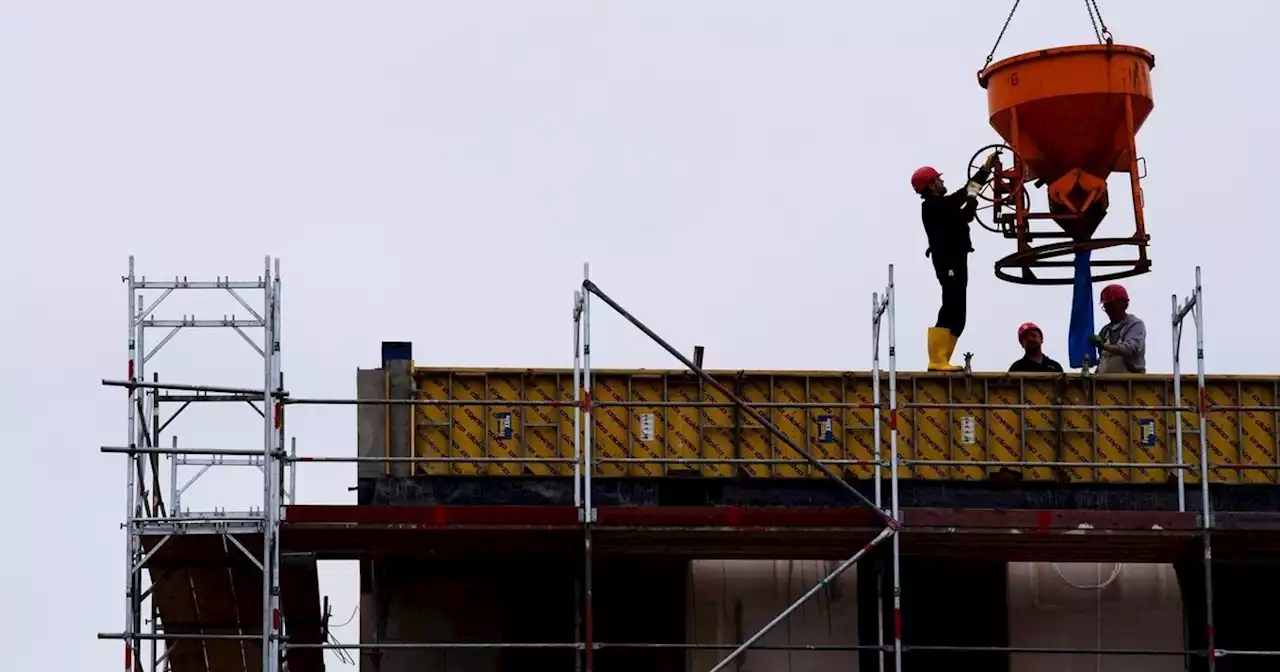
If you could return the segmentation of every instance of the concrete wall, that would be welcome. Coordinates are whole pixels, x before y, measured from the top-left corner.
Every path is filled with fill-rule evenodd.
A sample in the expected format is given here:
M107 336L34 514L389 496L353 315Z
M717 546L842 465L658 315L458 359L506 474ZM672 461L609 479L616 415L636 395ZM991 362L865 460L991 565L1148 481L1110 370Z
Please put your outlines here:
M509 557L444 560L383 559L367 562L362 577L361 636L363 642L564 643L575 641L575 621L577 558L513 556ZM617 643L682 643L685 633L684 615L686 562L598 558L594 568L595 641ZM466 650L391 649L378 656L367 652L360 656L360 672L514 672L574 669L574 652L565 648L492 649ZM683 672L683 650L607 648L594 652L596 669L612 672Z
M1175 650L1184 648L1183 608L1180 588L1172 564L1087 563L1009 563L1010 647L1138 648ZM1183 657L1147 656L1039 655L1013 655L1011 672L1176 672L1186 669Z
M956 616L957 598L944 590L928 590L933 607L917 602L915 618L903 611L906 642L914 635L950 645L947 629L966 639L986 627L1008 628L984 637L1014 647L1183 649L1183 609L1177 577L1169 565L1122 565L1112 578L1116 564L1011 563L1007 572L1008 620ZM486 561L380 561L362 572L361 632L363 641L542 642L573 641L575 566L560 559L505 559ZM834 561L699 560L688 563L599 559L595 572L596 640L607 642L705 643L737 646L835 567ZM858 571L867 567L854 566L761 640L762 645L850 645L859 643ZM572 655L562 651L391 650L377 657L361 654L360 672L504 672L508 670L572 668ZM1153 657L1035 654L987 654L1001 659L981 669L1007 669L1011 672L1173 672L1185 669L1182 657ZM808 672L877 670L854 651L774 651L749 649L732 672ZM616 671L708 670L730 650L607 649L596 652L596 668ZM958 661L962 655L915 652L906 657L907 670L933 667L934 659ZM966 594L968 608L992 608Z
M1115 563L1011 563L1008 572L1008 634L1010 647L1183 649L1183 610L1178 582L1171 565L1121 564L1114 579ZM834 563L813 561L703 561L691 562L689 578L688 642L738 644L834 567ZM856 566L763 640L763 644L855 644L857 629ZM1181 657L1158 657L1020 654L1009 657L1011 672L1176 672L1185 668ZM742 659L741 672L805 672L836 669L859 670L859 661L854 652L780 651L749 651ZM728 652L701 651L690 654L690 671L708 669Z
M832 561L793 560L700 560L690 562L688 576L688 611L686 615L687 642L738 645L770 620L840 563ZM857 633L856 566L844 573L760 641L760 645L856 645ZM857 651L788 651L748 650L730 670L737 672L825 672L831 670L858 671ZM731 651L701 650L688 653L688 670L708 670Z

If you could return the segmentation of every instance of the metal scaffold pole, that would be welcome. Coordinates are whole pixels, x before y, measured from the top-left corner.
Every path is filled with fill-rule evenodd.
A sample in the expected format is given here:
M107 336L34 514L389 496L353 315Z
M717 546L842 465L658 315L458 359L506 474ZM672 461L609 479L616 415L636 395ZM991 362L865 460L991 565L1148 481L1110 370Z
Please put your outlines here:
M1212 509L1209 483L1211 475L1208 453L1207 422L1208 409L1204 357L1203 295L1202 291L1201 270L1198 265L1195 270L1195 285L1191 295L1178 309L1176 295L1174 299L1175 311L1173 317L1175 336L1175 364L1178 359L1177 346L1182 327L1188 314L1192 319L1196 336L1197 388L1197 403L1201 506L1200 512L1203 546L1203 560L1206 628L1207 665L1209 672L1215 672L1216 664L1212 562ZM1175 386L1179 386L1180 371L1175 367ZM1182 445L1180 439L1177 448L1181 455ZM1181 434L1181 421L1178 425L1179 439Z
M886 290L887 302L889 369L889 410L890 444L891 514L894 520L901 520L901 513L899 495L898 416L896 350L896 290L894 281L893 266L889 267L889 284ZM900 567L900 534L894 534L892 548L893 605L892 618L894 637L894 672L902 672L901 586Z
M889 302L889 289L887 285L882 297L876 292L872 292L872 399L875 406L872 411L874 472L874 501L877 508L883 508L883 472L881 415L880 406L882 402L881 391L880 337L882 324ZM881 672L885 672L886 659L885 652L884 591L884 566L883 557L879 557L875 565L877 636L877 669ZM893 266L889 265L890 285L892 285Z
M580 513L583 526L584 551L583 566L584 604L583 657L585 672L594 672L594 616L592 527L596 517L592 491L594 468L592 397L593 381L591 362L591 304L589 292L582 291L580 295L582 306L582 346L583 378L579 402L583 419L583 429L581 437L575 436L575 440L582 440L582 447L579 452L583 457L582 476L583 506ZM583 263L583 286L589 285L589 264Z
M126 460L126 493L127 497L125 526L126 530L125 593L125 619L123 632L137 634L140 629L136 617L141 606L139 573L133 569L138 557L138 537L135 522L136 517L135 468L142 468L142 455L130 455ZM132 381L136 378L139 327L138 318L135 314L135 283L134 260L130 256L128 274L125 279L127 285L129 326L127 378ZM127 399L128 431L126 437L129 448L138 448L136 408L143 391L129 387ZM124 664L126 670L138 669L141 665L134 662L140 643L136 636L125 641Z
M277 398L276 390L282 387L278 382L280 345L278 323L279 266L277 261L273 280L272 260L268 257L265 262L264 333L263 351L264 367L263 408L264 445L263 449L264 471L264 505L263 558L262 671L275 672L280 664L280 639L282 622L279 605L279 553L278 536L280 515L282 480L279 457L284 451L283 441L278 437L283 421L284 408Z
M1182 376L1180 350L1184 314L1179 307L1178 297L1175 293L1171 298L1172 307L1171 320L1172 354L1172 375L1175 436L1175 445L1176 463L1180 466L1184 463L1183 448L1183 418L1181 406L1183 402L1181 383ZM1186 512L1185 469L1178 468L1176 477L1178 512Z

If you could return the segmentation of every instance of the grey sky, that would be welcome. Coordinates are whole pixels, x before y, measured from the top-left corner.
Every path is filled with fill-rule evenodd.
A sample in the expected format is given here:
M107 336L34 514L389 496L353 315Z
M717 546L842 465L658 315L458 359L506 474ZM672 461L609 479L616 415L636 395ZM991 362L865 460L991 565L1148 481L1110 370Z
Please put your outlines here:
M885 285L887 262L897 264L899 366L919 370L939 298L907 176L919 163L933 163L958 185L969 155L995 137L976 76L1010 2L466 2L9 2L0 5L0 200L3 216L5 435L17 464L3 495L10 520L2 595L10 668L102 669L119 664L121 644L93 638L123 625L123 462L96 449L125 439L123 392L99 387L98 379L124 376L126 296L119 281L131 252L146 276L257 276L264 253L283 258L284 369L290 390L312 396L353 396L355 367L376 364L379 340L411 339L421 365L569 365L570 297L585 259L601 287L682 348L704 343L711 367L868 369L870 293ZM1168 296L1189 292L1196 263L1205 269L1208 369L1225 373L1275 373L1280 362L1267 329L1275 325L1274 252L1280 245L1271 202L1273 163L1280 150L1273 123L1276 10L1267 2L1101 2L1115 39L1153 50L1156 109L1139 136L1154 272L1126 283L1151 332L1147 362L1154 371L1169 370ZM1004 368L1018 355L1014 329L1027 318L1043 325L1050 354L1065 362L1070 289L1013 287L992 277L990 263L1010 250L1008 241L975 230L969 325L958 351L973 350L977 368ZM166 380L259 385L261 363L232 333L180 334L151 364ZM1023 2L997 55L1093 39L1083 2ZM594 357L600 366L669 366L669 358L601 306L594 322ZM309 454L353 454L353 409L294 410L289 429ZM187 445L229 447L261 436L249 411L205 408L173 424ZM300 471L300 502L351 502L353 466ZM243 506L261 493L252 473L197 485L191 504ZM356 604L354 570L347 566L321 577L341 622ZM204 303L167 303L168 315L243 313L227 296ZM1121 181L1105 231L1132 230Z

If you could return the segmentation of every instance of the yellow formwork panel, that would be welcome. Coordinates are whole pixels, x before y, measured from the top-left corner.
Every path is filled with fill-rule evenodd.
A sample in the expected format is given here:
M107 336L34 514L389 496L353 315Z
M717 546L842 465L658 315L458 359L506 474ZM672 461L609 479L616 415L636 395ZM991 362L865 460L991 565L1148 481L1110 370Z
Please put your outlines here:
M1173 405L1173 378L1159 375L1096 377L992 374L954 375L903 372L897 376L899 458L952 463L901 465L899 477L934 480L977 480L1011 474L1038 481L1164 483L1174 475L1174 470L1140 465L1177 462L1174 411L1127 409ZM788 445L736 407L707 405L726 401L723 395L688 371L608 370L593 372L592 451L597 477L700 476L704 477L811 478L823 477ZM874 401L873 380L866 372L738 371L713 373L717 380L757 409L786 436L821 460L870 461L875 457L874 422L880 422L882 457L889 458L891 417L887 409L848 408ZM499 458L483 464L433 463L418 465L417 472L430 474L565 475L573 472L569 464L505 462L501 458L568 458L573 456L573 413L571 407L425 404L414 412L414 450L418 456ZM1205 395L1210 406L1245 407L1211 411L1205 418L1214 483L1277 483L1279 413L1261 408L1280 404L1280 377L1209 377ZM415 374L419 398L471 401L571 400L573 384L570 370L417 368ZM1187 464L1199 465L1198 415L1183 412L1182 456ZM872 465L836 464L832 469L864 479L875 474ZM1197 392L1194 376L1183 380L1183 407L1194 408ZM880 398L887 405L889 390L887 375L881 375ZM1001 408L1003 407L1068 405L1080 408ZM1198 482L1198 471L1186 471L1187 482ZM953 464L966 461L993 462L981 465Z
M441 458L483 458L484 462L429 462L416 464L416 472L437 475L566 475L573 472L570 463L494 461L504 458L572 458L574 449L572 407L501 405L424 405L415 406L413 434L415 456ZM415 374L418 398L468 401L572 400L572 373L544 372L416 369Z

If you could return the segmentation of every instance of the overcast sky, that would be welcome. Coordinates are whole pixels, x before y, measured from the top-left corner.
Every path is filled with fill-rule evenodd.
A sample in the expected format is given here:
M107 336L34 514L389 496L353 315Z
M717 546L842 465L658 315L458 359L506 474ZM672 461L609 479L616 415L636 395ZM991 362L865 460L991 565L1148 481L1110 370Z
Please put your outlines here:
M919 163L935 164L957 185L974 150L998 139L987 123L985 94L974 79L1008 11L1009 2L570 2L7 2L0 3L0 209L5 437L15 466L3 495L10 522L2 585L8 668L83 670L119 665L121 643L95 641L95 633L123 628L123 458L99 454L98 446L126 441L122 392L97 382L126 375L126 294L120 282L130 253L147 277L257 277L265 254L283 258L283 366L293 394L353 397L355 368L376 366L380 340L411 340L421 365L570 365L570 297L587 260L599 285L676 345L705 344L709 367L869 369L869 298L897 268L899 366L919 370L939 300L908 175ZM1269 2L1109 1L1101 7L1116 40L1153 50L1156 108L1139 137L1154 272L1127 282L1134 312L1148 321L1150 369L1168 372L1170 295L1190 292L1197 263L1204 267L1209 371L1258 374L1277 371L1274 251L1280 247L1274 202L1276 13ZM1009 241L975 230L969 325L958 351L973 350L975 368L1003 369L1019 355L1014 330L1025 319L1044 326L1049 353L1065 362L1070 289L1011 286L992 277L991 263L1011 250ZM180 333L149 365L167 381L259 386L261 361L234 333ZM1083 2L1023 2L997 55L1094 39ZM172 426L184 446L260 446L260 424L247 408L190 410ZM670 358L602 307L595 312L593 353L598 366L670 366ZM288 427L305 453L353 454L354 409L293 410ZM194 485L188 504L242 508L261 496L259 477L242 472ZM350 503L354 466L302 468L300 502ZM230 297L173 296L156 316L245 314ZM353 568L337 568L321 577L339 622L351 615L357 590ZM1120 236L1133 231L1125 182L1115 177L1112 214L1101 231Z

